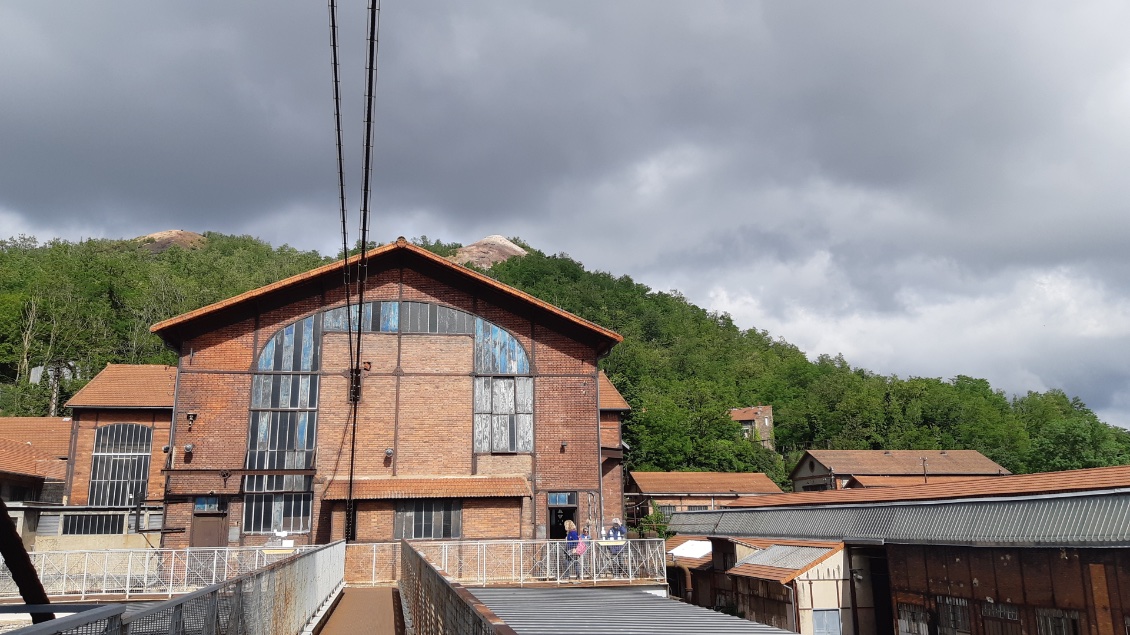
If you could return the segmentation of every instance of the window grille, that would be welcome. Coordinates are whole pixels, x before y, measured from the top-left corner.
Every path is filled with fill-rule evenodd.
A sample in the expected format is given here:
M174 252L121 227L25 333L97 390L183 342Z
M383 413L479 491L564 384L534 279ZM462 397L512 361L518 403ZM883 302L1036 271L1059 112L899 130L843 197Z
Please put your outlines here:
M1079 635L1079 612L1072 610L1038 608L1036 610L1037 628L1039 635Z
M474 451L484 453L533 452L533 377L475 377L474 382L474 404L473 425Z
M421 500L402 501L398 504L394 537L412 539L436 539L459 538L461 534L461 501L456 499L425 499Z
M687 510L690 511L704 511L709 510L709 505L688 505Z
M88 503L92 506L129 506L141 503L146 499L152 439L152 428L140 424L120 423L101 427L96 432L94 449L92 455L92 470L89 485Z
M928 635L928 617L925 607L913 604L903 603L898 603L897 607L898 611L898 619L899 635Z
M291 533L304 533L310 531L312 493L291 493L277 494L249 494L244 496L244 510L243 529L244 533L271 533L283 531Z
M949 596L937 596L938 629L939 635L969 635L971 631L968 600Z
M986 602L981 604L982 622L985 635L1021 635L1019 608L1015 605L1004 603L992 603Z
M69 535L123 534L125 514L70 514L63 516L63 535Z
M672 515L676 510L676 505L659 505L658 508L665 521L669 521Z

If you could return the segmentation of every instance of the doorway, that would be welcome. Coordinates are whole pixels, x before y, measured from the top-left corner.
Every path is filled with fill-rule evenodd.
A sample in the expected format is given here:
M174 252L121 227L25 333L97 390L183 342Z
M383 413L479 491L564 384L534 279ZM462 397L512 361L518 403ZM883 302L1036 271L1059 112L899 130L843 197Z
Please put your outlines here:
M218 497L198 497L195 502L190 534L190 547L228 547L227 517L226 502Z
M548 494L549 540L564 540L567 536L567 532L564 526L565 520L570 520L576 523L577 515L577 492L552 492Z

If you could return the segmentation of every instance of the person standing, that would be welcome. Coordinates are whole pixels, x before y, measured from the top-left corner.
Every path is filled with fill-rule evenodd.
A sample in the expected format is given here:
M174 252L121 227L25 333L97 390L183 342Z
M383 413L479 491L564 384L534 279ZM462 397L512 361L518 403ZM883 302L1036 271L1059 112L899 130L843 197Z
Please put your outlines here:
M575 524L572 520L565 520L564 527L567 532L565 546L565 560L566 564L562 576L565 580L575 575L580 578L579 569L579 557L577 551L580 540L580 535Z
M609 552L612 558L612 565L613 575L617 577L622 577L626 575L626 571L623 560L624 556L623 553L627 544L626 537L626 531L622 526L619 518L614 518L611 527L608 532L608 540L616 543L609 545Z

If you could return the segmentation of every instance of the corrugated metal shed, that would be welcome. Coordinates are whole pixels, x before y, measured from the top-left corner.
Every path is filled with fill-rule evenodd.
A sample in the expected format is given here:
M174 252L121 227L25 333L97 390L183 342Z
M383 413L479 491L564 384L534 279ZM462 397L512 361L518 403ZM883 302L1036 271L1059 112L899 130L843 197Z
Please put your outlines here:
M473 594L520 635L651 635L692 633L706 635L745 634L768 635L788 635L786 631L651 594L644 591L622 588L563 588L541 589L519 588L469 588Z
M1119 491L1093 495L1080 493L1008 499L978 499L916 502L876 505L837 505L784 508L740 508L707 512L676 512L668 529L681 533L726 536L753 536L914 544L941 544L975 546L1020 546L1111 547L1130 546L1130 493Z
M736 564L751 564L775 567L794 570L806 567L814 561L828 553L831 549L783 545L774 545L768 548L750 554L739 560Z

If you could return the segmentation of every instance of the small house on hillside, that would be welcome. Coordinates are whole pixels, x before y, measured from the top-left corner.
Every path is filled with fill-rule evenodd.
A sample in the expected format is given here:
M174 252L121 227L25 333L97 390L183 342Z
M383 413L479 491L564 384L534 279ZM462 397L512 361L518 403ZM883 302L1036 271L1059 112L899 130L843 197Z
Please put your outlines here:
M673 472L644 472L634 471L629 473L628 483L625 488L625 494L628 520L631 525L637 524L639 519L658 510L667 516L677 511L699 511L717 509L724 503L743 496L758 496L768 494L781 493L780 488L763 473Z
M750 407L730 409L731 419L741 425L744 436L759 443L764 447L770 450L774 450L774 427L772 406L766 405L759 405Z
M805 452L789 476L795 492L868 487L884 487L955 481L1011 474L1006 469L975 450L810 450Z

